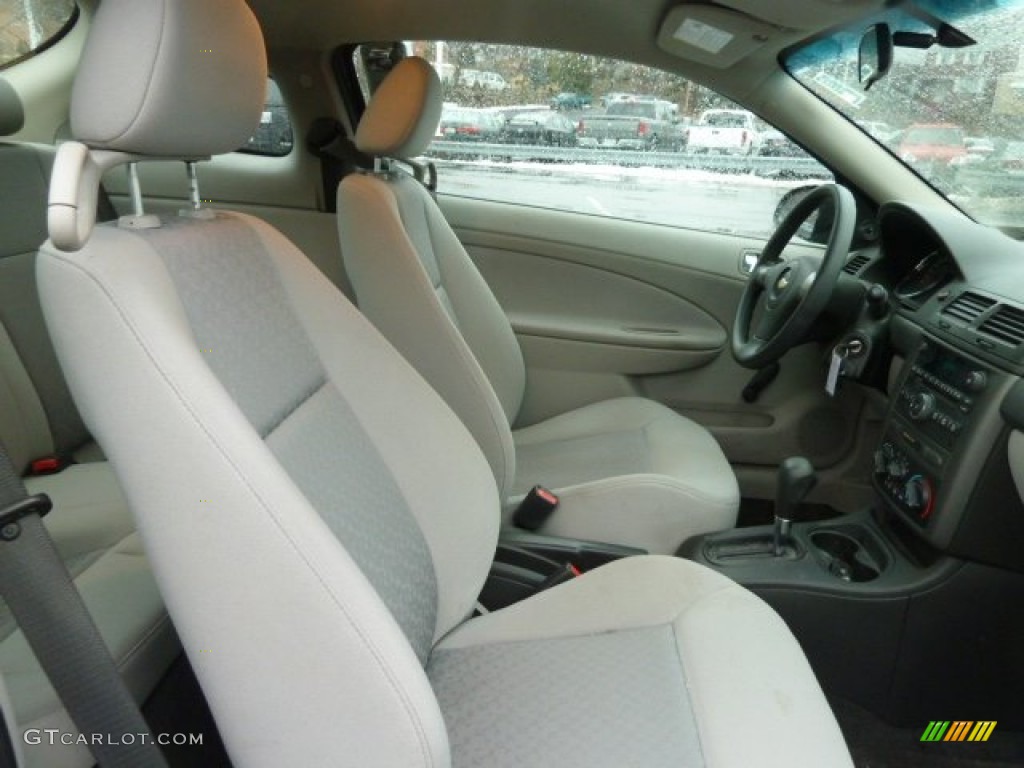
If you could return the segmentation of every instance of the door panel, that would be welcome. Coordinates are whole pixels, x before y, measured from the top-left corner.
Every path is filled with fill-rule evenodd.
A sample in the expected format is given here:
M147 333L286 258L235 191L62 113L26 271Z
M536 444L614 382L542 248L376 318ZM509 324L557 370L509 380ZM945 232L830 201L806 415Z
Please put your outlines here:
M783 360L781 374L756 403L746 404L740 394L754 373L736 364L727 348L727 337L746 278L740 270L743 251L762 248L763 243L749 238L444 195L439 199L445 214L513 322L528 366L527 391L519 425L526 425L589 402L608 397L639 394L659 401L713 430L732 462L743 465L775 465L789 455L804 454L819 467L832 466L849 452L862 401L853 389L831 399L824 391L824 349L813 343L790 351ZM821 254L819 247L793 245L789 253ZM640 328L634 343L621 342L633 327Z
M705 365L724 350L726 331L715 319L686 300L643 281L580 263L516 252L512 258L507 251L477 246L472 255L507 313L532 367L616 374L638 375L687 370Z

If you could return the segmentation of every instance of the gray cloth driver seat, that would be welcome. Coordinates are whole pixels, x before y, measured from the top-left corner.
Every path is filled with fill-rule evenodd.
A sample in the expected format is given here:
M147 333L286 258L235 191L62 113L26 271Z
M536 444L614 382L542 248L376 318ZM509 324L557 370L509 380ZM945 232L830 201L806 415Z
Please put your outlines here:
M734 527L739 503L737 480L718 443L705 428L652 400L628 396L594 403L514 431L524 396L527 377L522 353L507 316L427 190L408 174L394 169L374 174L351 174L341 181L336 199L342 255L361 310L448 403L474 436L492 467L508 517L523 494L538 483L558 492L562 505L540 530L544 533L634 546L669 555L688 537ZM424 59L412 57L400 61L376 90L358 127L355 142L360 151L385 160L416 158L434 137L441 109L441 87L435 70Z
M93 225L89 204L102 170L132 159L191 159L232 150L252 132L262 108L267 64L258 25L244 0L104 0L95 15L74 85L70 114L75 140L62 145L55 163L49 207L50 238L39 257L38 276L48 324L83 418L107 451L126 492L159 585L236 768L347 765L367 768L586 764L590 766L850 766L842 736L800 648L779 617L751 592L693 563L662 556L627 558L501 612L470 618L494 553L500 504L492 473L476 442L446 404L318 270L276 230L249 215L189 209L178 216L128 216L113 224Z

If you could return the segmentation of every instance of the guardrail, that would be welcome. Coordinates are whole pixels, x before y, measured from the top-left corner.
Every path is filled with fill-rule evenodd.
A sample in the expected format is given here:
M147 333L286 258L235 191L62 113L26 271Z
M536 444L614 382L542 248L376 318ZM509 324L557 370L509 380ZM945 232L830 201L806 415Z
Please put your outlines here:
M726 155L700 155L676 152L610 149L448 141L433 141L426 155L434 160L487 160L501 162L526 162L535 161L557 163L605 164L629 167L650 167L688 169L727 173L751 173L757 175L796 178L831 178L832 174L817 161L811 158Z

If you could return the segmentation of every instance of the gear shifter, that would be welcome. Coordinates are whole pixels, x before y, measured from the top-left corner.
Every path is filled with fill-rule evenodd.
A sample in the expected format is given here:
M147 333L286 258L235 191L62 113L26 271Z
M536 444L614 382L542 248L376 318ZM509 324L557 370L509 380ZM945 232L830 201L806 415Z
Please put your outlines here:
M778 470L773 537L775 557L782 557L785 551L785 542L788 537L799 505L817 483L817 477L814 469L809 460L803 457L791 457L782 462Z

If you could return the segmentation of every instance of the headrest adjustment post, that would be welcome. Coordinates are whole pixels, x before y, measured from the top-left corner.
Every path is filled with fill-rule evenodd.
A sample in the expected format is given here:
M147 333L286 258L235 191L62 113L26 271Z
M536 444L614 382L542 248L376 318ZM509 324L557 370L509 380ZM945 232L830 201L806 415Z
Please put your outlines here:
M138 174L138 164L134 162L127 163L127 168L129 179L129 186L133 215L135 217L141 217L145 215L141 186Z
M179 210L179 216L190 218L208 220L215 218L215 213L211 210L202 208L202 201L200 193L197 170L197 162L194 160L186 160L185 163L188 175L189 185L190 207L188 208Z
M186 161L186 165L189 181L190 201L193 211L201 210L202 204L200 193L197 172L197 163L194 161Z
M119 217L118 226L125 229L152 229L161 227L159 216L145 213L140 180L139 179L137 162L128 162L127 167L129 182L129 188L133 214Z

